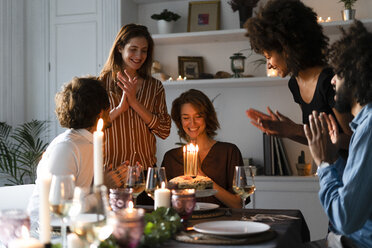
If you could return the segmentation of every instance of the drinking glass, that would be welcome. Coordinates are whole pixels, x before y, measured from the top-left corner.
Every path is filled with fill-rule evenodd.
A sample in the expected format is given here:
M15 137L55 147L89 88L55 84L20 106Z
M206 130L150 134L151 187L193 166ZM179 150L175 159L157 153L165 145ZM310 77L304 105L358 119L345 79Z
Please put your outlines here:
M246 198L253 194L254 193L256 189L254 181L254 175L251 170L250 176L249 174L248 176L245 171L244 166L236 166L235 168L233 180L233 188L234 192L240 196L242 200L242 207L244 210L246 206L245 204Z
M51 212L55 215L61 219L61 234L62 248L67 247L66 232L66 224L68 216L68 212L71 206L74 193L75 183L75 179L73 175L53 175L52 177L49 196L49 203Z
M192 214L196 203L195 189L180 189L176 190L172 190L172 194L171 199L172 206L180 216L181 218L181 222L183 225L185 231L187 227L187 221Z
M14 239L20 238L22 233L21 234L22 226L28 227L26 228L30 229L30 219L28 215L25 210L17 209L5 209L0 211L0 247L4 247L3 246L7 247L9 242Z
M167 181L165 169L164 167L157 168L159 167L157 167L148 168L148 169L146 181L146 186L145 190L149 197L150 196L153 200L154 198L154 193L156 189L161 188L163 181L166 188L167 182Z
M73 202L69 214L71 220L70 229L84 241L87 243L91 244L90 247L99 247L100 242L108 238L112 234L114 223L114 219L111 214L109 207L107 188L103 185L94 186L86 188L76 187Z
M143 167L138 163L137 164L132 166L128 166L126 179L124 187L127 188L132 188L133 192L132 193L134 204L134 206L136 206L136 202L137 196L143 192L145 188L145 179L143 171Z
M130 201L133 201L132 194L133 190L130 188L117 188L113 189L109 189L109 202L112 209L115 212L119 211L120 209L124 209L128 207Z

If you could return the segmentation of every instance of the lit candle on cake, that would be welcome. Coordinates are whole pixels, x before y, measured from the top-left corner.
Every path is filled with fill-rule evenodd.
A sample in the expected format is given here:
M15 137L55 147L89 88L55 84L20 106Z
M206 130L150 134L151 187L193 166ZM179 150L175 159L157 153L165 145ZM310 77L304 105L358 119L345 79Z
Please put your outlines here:
M93 135L94 149L94 184L95 186L102 185L103 183L103 140L104 134L102 130L103 128L103 120L100 118L98 121L97 127L97 131L95 131Z
M155 210L159 207L164 207L169 208L170 206L170 198L171 194L170 190L165 188L165 184L163 181L160 189L156 189L154 194L155 196L154 204L154 208Z
M197 144L195 147L195 145L191 143L192 144L187 145L185 149L185 146L183 152L184 156L184 175L192 176L196 176L197 175L197 171L198 165L197 167L198 157L198 151L199 149Z

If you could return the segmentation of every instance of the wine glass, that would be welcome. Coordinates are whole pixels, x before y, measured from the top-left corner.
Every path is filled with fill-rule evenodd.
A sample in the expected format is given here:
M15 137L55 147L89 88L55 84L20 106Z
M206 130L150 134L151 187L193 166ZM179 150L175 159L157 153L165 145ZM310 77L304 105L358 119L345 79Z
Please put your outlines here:
M69 212L71 220L70 229L85 242L91 244L90 247L99 247L100 242L108 238L113 231L114 219L110 211L107 190L106 186L102 185L87 187L86 188L76 187L73 202Z
M66 236L66 224L69 210L71 206L74 193L75 183L75 177L72 175L53 175L52 177L49 196L49 204L51 212L55 215L61 219L61 228L62 248L67 247Z
M143 167L138 163L137 164L132 166L128 166L126 179L124 187L127 188L132 188L133 192L132 193L133 200L134 202L134 206L136 206L136 204L137 196L143 192L145 188L145 179L143 171Z
M244 166L236 166L235 168L233 180L233 188L234 192L240 196L242 200L242 208L245 209L245 204L246 198L254 193L256 189L254 181L254 176L251 170L250 176L249 174L248 176L245 171Z
M154 194L155 190L162 187L162 183L164 182L164 186L166 187L167 183L165 168L163 167L157 168L159 167L152 167L148 169L146 181L146 186L145 190L149 197L150 196L153 200L154 198Z

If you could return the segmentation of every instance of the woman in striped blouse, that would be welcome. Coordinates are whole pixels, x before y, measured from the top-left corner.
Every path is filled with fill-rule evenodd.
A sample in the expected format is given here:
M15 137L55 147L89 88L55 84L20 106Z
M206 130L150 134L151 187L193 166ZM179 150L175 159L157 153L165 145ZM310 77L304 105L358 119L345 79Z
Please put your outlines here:
M109 95L110 105L110 117L112 121L112 127L105 130L105 136L106 137L105 148L106 184L112 188L122 187L124 182L126 167L127 164L134 165L137 161L143 166L145 170L156 165L156 140L155 135L163 139L169 136L171 124L171 120L167 110L164 87L161 82L151 77L151 67L153 60L153 51L154 43L150 34L145 26L134 24L129 24L122 27L116 37L108 58L100 75L100 79L104 82Z

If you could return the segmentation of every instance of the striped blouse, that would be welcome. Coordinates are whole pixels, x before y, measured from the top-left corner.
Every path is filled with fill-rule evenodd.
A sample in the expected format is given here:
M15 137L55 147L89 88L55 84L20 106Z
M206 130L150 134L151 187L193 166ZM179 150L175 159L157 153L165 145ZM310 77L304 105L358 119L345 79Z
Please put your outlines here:
M106 167L111 164L115 168L128 159L131 166L137 161L141 163L145 169L152 166L157 163L156 156L156 140L155 135L165 140L170 135L171 120L167 110L165 96L165 92L162 83L154 78L147 79L149 80L144 80L142 85L136 95L139 102L148 110L153 114L151 122L147 125L136 112L130 107L123 113L118 116L112 123L111 127L105 130L105 154L104 163ZM113 89L113 83L109 76L104 82L109 95L110 105L110 109L115 108L119 103L121 99L121 94L116 93Z

